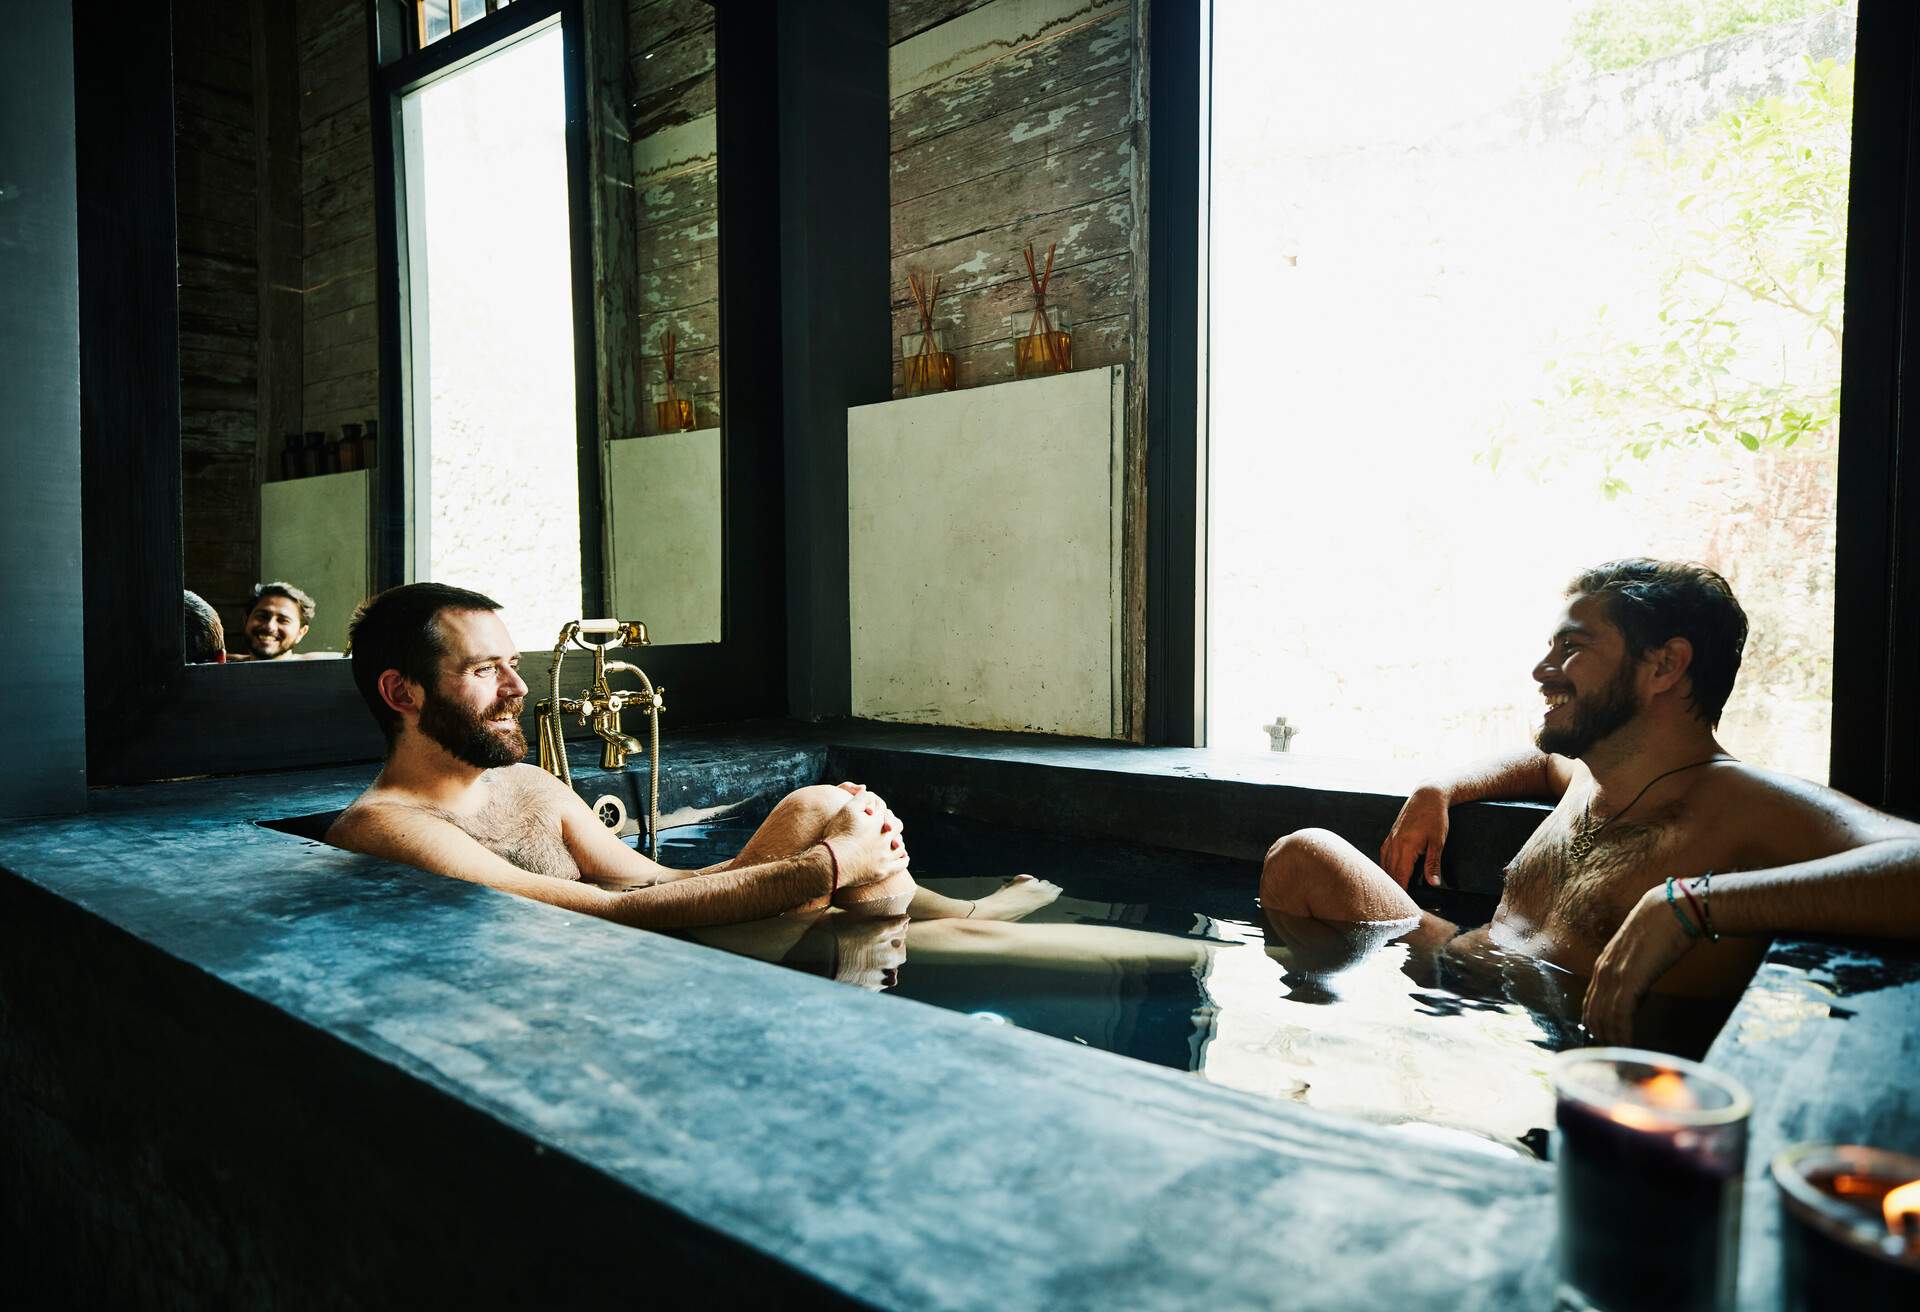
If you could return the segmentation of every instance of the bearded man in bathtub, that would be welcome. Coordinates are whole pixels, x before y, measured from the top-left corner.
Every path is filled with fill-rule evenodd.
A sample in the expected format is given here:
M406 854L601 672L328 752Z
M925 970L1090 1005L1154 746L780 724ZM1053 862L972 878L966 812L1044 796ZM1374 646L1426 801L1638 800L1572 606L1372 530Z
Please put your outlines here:
M393 588L365 602L352 620L349 643L355 683L387 739L388 757L377 779L328 829L328 843L642 928L675 929L755 920L837 899L882 914L903 912L916 918L1015 919L1058 897L1057 886L1023 876L977 902L947 898L914 885L901 823L880 798L856 784L804 787L784 797L736 857L700 871L677 871L658 865L614 836L567 786L538 767L521 764L527 745L518 721L528 687L518 676L518 654L493 600L481 594L441 584L419 583Z
M1402 808L1375 861L1335 834L1313 828L1284 836L1270 848L1261 876L1261 904L1285 938L1290 926L1407 924L1401 941L1493 955L1516 953L1588 977L1582 1015L1589 1034L1603 1043L1629 1040L1636 1009L1648 993L1724 998L1741 990L1776 931L1920 938L1920 828L1827 788L1735 760L1717 742L1714 731L1734 683L1747 635L1747 618L1723 577L1697 565L1632 558L1603 565L1575 577L1543 657L1532 671L1546 704L1534 751L1472 767L1418 787ZM1504 892L1490 925L1467 932L1417 906L1406 890L1418 861L1428 882L1438 885L1450 806L1473 800L1549 800L1555 807L1506 868Z

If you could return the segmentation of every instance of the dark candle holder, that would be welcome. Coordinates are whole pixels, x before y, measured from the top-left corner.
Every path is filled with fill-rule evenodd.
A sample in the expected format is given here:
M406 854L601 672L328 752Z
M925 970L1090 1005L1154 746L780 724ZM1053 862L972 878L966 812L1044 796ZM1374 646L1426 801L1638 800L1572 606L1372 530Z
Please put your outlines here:
M1553 1149L1558 1175L1559 1257L1558 1307L1579 1312L1616 1312L1659 1307L1666 1312L1731 1312L1735 1305L1741 1190L1751 1098L1737 1082L1692 1062L1650 1051L1622 1048L1594 1048L1563 1053L1553 1064L1557 1127Z
M1791 1312L1920 1308L1920 1199L1898 1216L1889 1216L1889 1194L1908 1183L1920 1188L1920 1157L1864 1146L1816 1144L1790 1146L1775 1157L1770 1167L1779 1192L1782 1256L1781 1307Z

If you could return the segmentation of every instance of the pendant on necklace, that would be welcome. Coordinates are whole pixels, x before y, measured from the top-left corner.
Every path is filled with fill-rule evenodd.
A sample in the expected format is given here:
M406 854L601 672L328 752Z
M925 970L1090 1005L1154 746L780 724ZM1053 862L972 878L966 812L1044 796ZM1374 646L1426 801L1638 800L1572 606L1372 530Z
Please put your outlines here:
M1569 854L1575 863L1584 862L1595 846L1598 829L1589 829L1583 824L1570 835L1568 845Z

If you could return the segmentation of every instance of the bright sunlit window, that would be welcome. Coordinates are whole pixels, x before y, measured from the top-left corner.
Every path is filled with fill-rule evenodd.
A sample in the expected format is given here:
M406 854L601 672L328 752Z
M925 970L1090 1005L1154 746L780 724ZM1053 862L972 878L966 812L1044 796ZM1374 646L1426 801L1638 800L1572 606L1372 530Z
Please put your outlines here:
M1524 746L1542 706L1531 677L1567 580L1581 567L1632 554L1697 559L1729 576L1753 627L1721 736L1736 755L1824 781L1829 748L1838 404L1855 5L1827 0L1484 0L1470 6L1391 0L1319 5L1217 0L1213 8L1208 738L1213 747L1266 749L1262 725L1286 716L1297 753L1365 761L1453 761Z
M416 552L415 576L477 589L502 602L515 638L526 649L546 647L565 620L579 617L582 597L570 253L561 31L556 25L431 84L403 100L413 300L414 463L428 490L426 553Z

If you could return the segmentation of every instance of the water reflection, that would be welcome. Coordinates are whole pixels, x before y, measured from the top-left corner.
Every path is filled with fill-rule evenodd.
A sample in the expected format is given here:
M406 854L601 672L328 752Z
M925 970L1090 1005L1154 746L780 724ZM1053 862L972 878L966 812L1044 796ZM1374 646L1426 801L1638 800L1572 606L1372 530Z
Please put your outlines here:
M1020 922L861 920L842 912L790 915L759 924L693 932L695 939L769 961L1200 1075L1215 1083L1498 1152L1538 1152L1553 1110L1547 1064L1552 1052L1584 1041L1577 1023L1585 981L1538 959L1503 952L1472 930L1445 944L1394 941L1408 926L1256 920L1254 872L1238 862L1044 834L999 831L947 816L916 823L915 874L924 888L969 901L993 892L1016 871L1060 882L1065 894ZM1650 1045L1689 1055L1704 1052L1726 1009L1657 1002L1640 1020ZM667 831L670 864L697 865L734 838L724 824L751 825L744 815L696 834Z
M1382 941L1379 928L1328 929L1373 945L1335 970L1309 948L1304 969L1293 946L1253 924L1196 915L1187 934L1133 927L1154 913L1140 904L1098 904L1069 897L1024 922L868 920L837 911L790 915L754 924L691 932L698 941L812 973L1200 1074L1216 1083L1394 1125L1410 1122L1514 1149L1552 1113L1545 1060L1570 1034L1550 1013L1530 1008L1556 1001L1549 987L1524 1001L1497 991L1518 992L1498 961L1449 962L1442 953ZM981 881L930 877L921 882L951 897L976 896Z
M898 981L899 969L906 959L906 939L909 923L907 916L865 917L831 909L809 912L796 912L763 921L690 930L686 936L698 942L873 991L892 989Z

